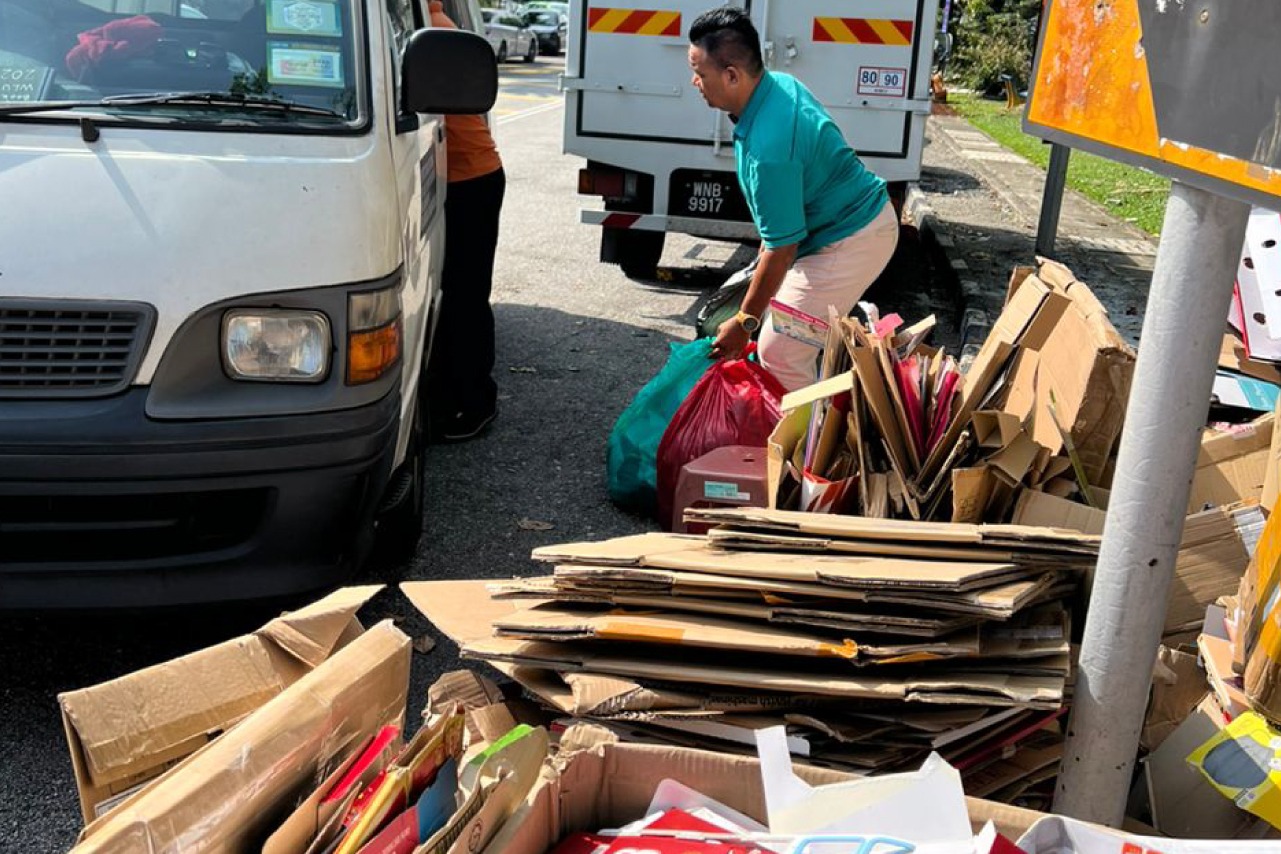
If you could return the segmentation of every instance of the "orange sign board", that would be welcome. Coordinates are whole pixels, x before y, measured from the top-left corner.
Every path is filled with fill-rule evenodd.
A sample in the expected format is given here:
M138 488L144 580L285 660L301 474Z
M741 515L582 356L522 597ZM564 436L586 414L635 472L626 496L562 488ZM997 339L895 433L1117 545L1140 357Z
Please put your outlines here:
M1047 0L1024 124L1028 134L1145 167L1189 185L1270 208L1281 208L1281 53L1274 45L1281 32L1281 4L1271 0Z

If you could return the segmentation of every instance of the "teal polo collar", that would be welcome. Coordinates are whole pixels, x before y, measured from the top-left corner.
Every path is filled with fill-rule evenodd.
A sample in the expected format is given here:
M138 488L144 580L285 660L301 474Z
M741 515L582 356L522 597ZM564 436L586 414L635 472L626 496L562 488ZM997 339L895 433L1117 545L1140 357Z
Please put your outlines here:
M759 81L749 100L741 116L738 117L734 128L734 135L736 139L742 139L747 136L756 117L762 108L764 103L777 86L770 71L765 71Z

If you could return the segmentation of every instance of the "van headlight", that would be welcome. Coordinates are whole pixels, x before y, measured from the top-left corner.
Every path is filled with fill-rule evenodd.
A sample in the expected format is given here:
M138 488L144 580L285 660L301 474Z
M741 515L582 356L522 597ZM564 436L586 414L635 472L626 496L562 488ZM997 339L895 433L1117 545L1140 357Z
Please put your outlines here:
M223 362L226 373L235 380L316 383L323 381L327 375L332 345L329 320L323 313L312 311L273 309L240 309L227 312L223 322Z
M351 294L348 301L348 361L346 379L347 385L358 385L374 381L398 364L402 353L402 316L399 285L381 290Z

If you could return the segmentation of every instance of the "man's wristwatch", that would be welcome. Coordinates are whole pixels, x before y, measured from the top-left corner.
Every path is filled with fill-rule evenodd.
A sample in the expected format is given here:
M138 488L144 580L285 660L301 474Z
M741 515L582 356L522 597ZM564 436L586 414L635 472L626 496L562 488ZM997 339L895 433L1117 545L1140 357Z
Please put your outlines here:
M747 333L751 334L756 332L761 326L761 318L746 313L740 310L735 314L735 319Z

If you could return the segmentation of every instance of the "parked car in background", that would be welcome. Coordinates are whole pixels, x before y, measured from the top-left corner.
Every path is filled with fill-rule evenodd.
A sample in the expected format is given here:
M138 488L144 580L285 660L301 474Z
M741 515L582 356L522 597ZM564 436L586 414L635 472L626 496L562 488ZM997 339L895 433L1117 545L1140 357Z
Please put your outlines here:
M538 55L538 38L525 24L522 12L486 8L481 10L485 35L493 47L498 61L503 62L513 57L523 57L524 61L532 63Z
M567 23L570 16L570 4L567 2L559 2L556 0L532 0L524 6L528 10L544 9L554 11L562 15Z
M539 53L546 55L559 55L562 51L567 37L568 17L551 9L533 8L524 12L524 19L529 30L533 32L537 39Z

